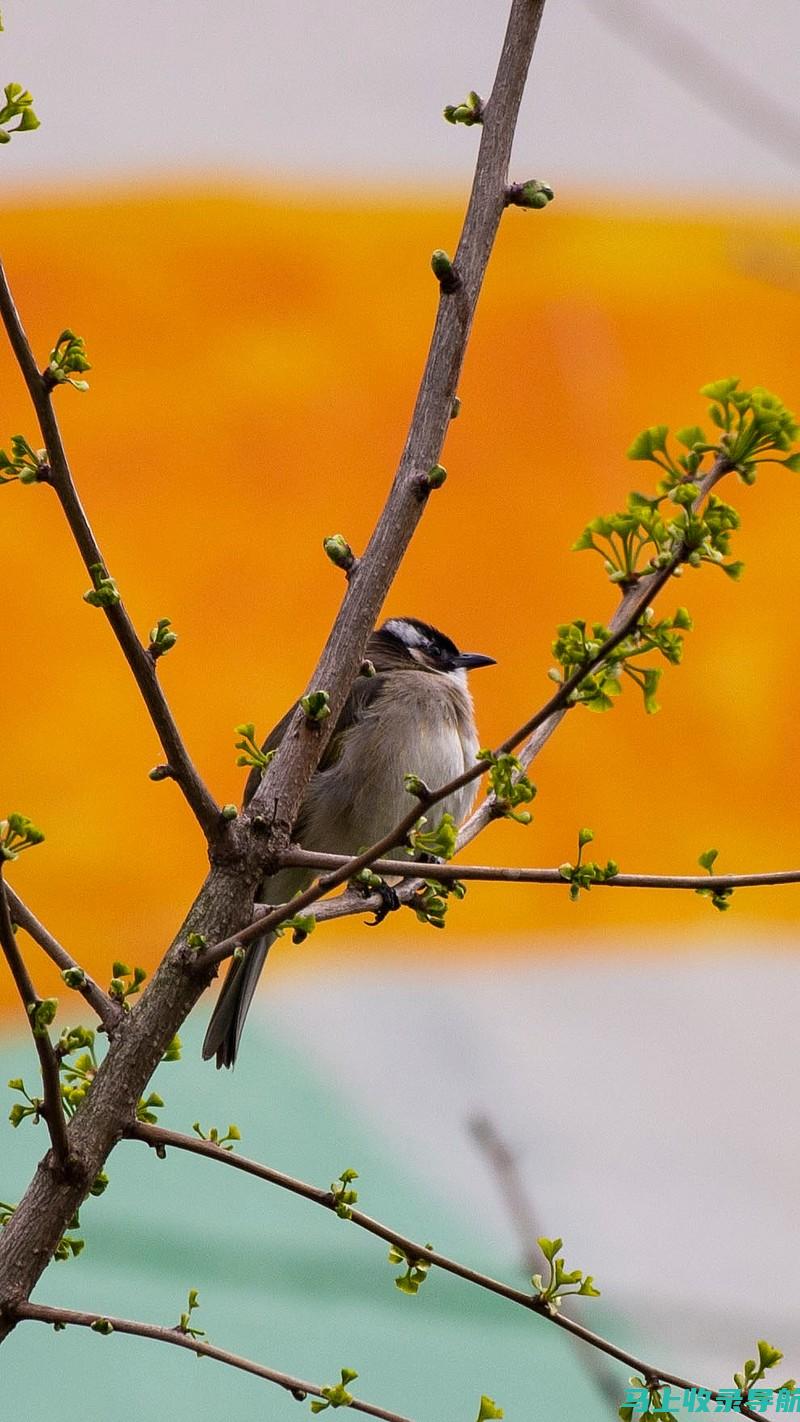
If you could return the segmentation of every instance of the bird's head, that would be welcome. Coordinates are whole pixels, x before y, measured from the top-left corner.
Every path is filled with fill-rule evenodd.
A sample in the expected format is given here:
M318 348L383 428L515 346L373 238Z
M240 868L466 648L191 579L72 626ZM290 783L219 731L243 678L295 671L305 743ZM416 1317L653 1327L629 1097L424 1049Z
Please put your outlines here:
M461 672L495 664L495 658L477 653L461 652L452 640L433 626L416 618L390 618L372 635L367 654L378 670L421 670L442 674Z

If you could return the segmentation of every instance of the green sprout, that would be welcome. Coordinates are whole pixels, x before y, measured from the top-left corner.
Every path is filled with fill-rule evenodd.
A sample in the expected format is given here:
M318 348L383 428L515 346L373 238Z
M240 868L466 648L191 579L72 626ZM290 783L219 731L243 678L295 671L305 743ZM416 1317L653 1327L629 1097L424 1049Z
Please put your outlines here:
M461 287L461 279L448 254L443 249L436 249L431 256L431 268L439 284L441 292L446 295L452 294Z
M33 101L32 95L19 84L11 83L4 86L5 103L0 110L0 145L10 142L11 134L35 130L41 124L32 107ZM19 117L19 122L14 128L8 129L3 127Z
M23 1096L25 1104L17 1101L13 1104L9 1113L9 1120L14 1128L18 1127L24 1119L30 1118L33 1125L38 1125L42 1117L42 1109L45 1103L43 1099L29 1095L24 1085L22 1078L13 1078L8 1081L8 1086L10 1090L18 1092Z
M31 1022L33 1037L42 1038L47 1037L49 1028L56 1016L58 1008L58 998L46 998L27 1004L27 1011Z
M157 1124L158 1118L155 1113L164 1107L164 1101L157 1093L152 1092L145 1098L139 1098L135 1111L136 1119L140 1122L150 1124Z
M90 1326L92 1330L104 1336L108 1336L114 1331L112 1323L106 1317L99 1317L94 1320Z
M236 1142L241 1141L241 1134L238 1126L233 1123L229 1124L226 1135L220 1135L218 1128L214 1126L210 1127L207 1133L203 1131L198 1121L194 1121L192 1128L196 1135L202 1140L228 1151L232 1151Z
M731 906L731 900L734 892L732 888L712 888L707 889L699 889L695 891L699 896L710 897L713 907L722 912L727 911ZM698 859L698 864L707 871L709 875L714 875L714 865L719 853L718 849L709 849L701 854Z
M443 111L443 116L446 121L454 125L461 124L465 126L470 126L483 123L484 102L476 91L470 91L466 99L457 105L446 105Z
M583 849L594 840L594 832L588 828L581 828L578 833L578 853L575 865L568 862L561 864L558 871L562 878L570 884L569 895L574 902L578 899L581 891L589 892L593 884L605 882L615 876L620 871L616 861L608 860L604 867L595 861L583 861Z
M83 600L89 605L108 609L121 601L121 596L115 579L110 576L102 563L91 564L89 570L93 585L83 596Z
M416 826L409 834L409 843L413 853L417 856L429 855L442 860L449 860L455 852L457 845L457 829L453 816L445 811L435 829L424 830L423 826L428 822L425 816L421 817Z
M241 752L236 762L237 766L257 768L263 772L276 754L276 750L265 752L260 749L257 743L254 723L243 723L235 727L235 731L241 738L236 744L236 749Z
M431 1266L430 1261L415 1256L407 1252L397 1244L392 1244L389 1249L388 1260L394 1265L405 1264L405 1271L395 1278L395 1285L402 1293L415 1296L426 1279ZM433 1245L426 1241L425 1248L432 1251Z
M36 827L29 818L15 811L5 819L0 821L0 862L5 861L14 862L20 853L43 842L44 833Z
M166 654L176 643L178 639L177 634L169 630L171 626L171 618L161 618L149 632L149 645L148 650L151 656L155 660Z
M444 928L448 905L447 901L450 895L459 900L464 899L466 892L466 886L462 881L454 880L443 882L432 879L425 879L409 904L419 921L440 929Z
M11 482L17 480L22 484L30 484L46 478L49 474L49 467L46 449L35 451L22 434L11 436L11 456L4 449L0 449L0 484Z
M551 1239L541 1236L537 1241L549 1267L549 1277L545 1284L539 1274L534 1275L531 1281L537 1292L537 1301L551 1313L559 1307L563 1298L571 1295L593 1297L598 1297L601 1293L594 1285L592 1276L583 1274L581 1270L566 1271L564 1258L559 1255L564 1241L560 1238Z
M757 1341L758 1361L750 1359L745 1362L742 1371L734 1373L734 1382L747 1400L751 1401L751 1392L754 1386L765 1377L767 1371L775 1366L784 1357L783 1352L762 1339ZM795 1379L789 1378L778 1387L767 1392L767 1405L772 1399L772 1393L792 1393L797 1387ZM782 1410L780 1400L778 1400L778 1411ZM753 1402L757 1404L757 1399L753 1398Z
M61 1095L64 1112L68 1119L72 1117L90 1090L99 1066L95 1050L95 1031L79 1025L73 1028L64 1029L56 1046L56 1054L59 1060L59 1068L61 1075Z
M182 1041L179 1035L176 1034L170 1041L164 1054L161 1059L163 1063L168 1063L181 1060L182 1052Z
M323 548L330 561L336 566L349 573L353 568L355 561L352 549L342 534L337 534L326 537L323 541Z
M480 1400L479 1413L476 1422L495 1422L495 1419L503 1419L504 1415L503 1409L497 1406L495 1402L487 1396L483 1395Z
M314 725L320 724L331 715L329 700L329 693L324 690L315 690L300 698L300 705L304 712L307 723Z
M613 708L615 698L621 694L623 675L628 677L641 691L646 714L653 714L659 710L656 694L662 672L662 668L637 665L639 658L656 652L671 664L679 664L683 654L683 632L690 630L693 624L686 607L679 607L673 617L656 622L652 608L646 608L632 631L604 658L592 667L569 697L571 704L583 704L591 711L604 712ZM560 686L597 658L610 635L609 629L599 622L589 628L583 620L558 625L552 649L560 665L547 673Z
M494 754L490 749L480 749L475 759L487 763L490 767L488 779L495 798L495 812L499 815L526 825L531 822L532 816L529 811L516 809L518 805L530 803L537 793L536 788L526 775L519 759L511 753Z
M274 932L280 937L287 931L291 931L293 944L299 945L313 932L316 926L316 919L314 915L301 913L285 920L275 928Z
M79 1236L65 1232L58 1241L53 1256L56 1261L63 1262L75 1257L82 1252L85 1246L85 1240ZM69 1232L80 1228L79 1213L77 1209L66 1227Z
M131 969L121 961L114 961L112 969L113 975L108 989L109 995L125 1009L129 1010L128 998L138 994L142 984L147 976L146 970L138 966Z
M45 382L51 389L59 384L70 384L78 391L87 391L90 385L84 380L75 378L76 374L80 374L91 369L86 353L83 339L67 328L61 332L50 354L48 364L43 374Z
M447 471L445 467L438 463L431 466L425 477L425 482L429 490L434 490L440 488L445 482L447 478Z
M532 179L521 183L510 184L506 190L505 197L505 205L514 205L529 209L539 210L545 208L554 199L554 191L550 185L536 179Z
M207 1337L205 1330L194 1327L191 1322L193 1312L199 1307L199 1292L195 1289L188 1290L187 1309L181 1313L179 1321L175 1330L185 1336L195 1339Z
M321 1388L322 1400L316 1399L311 1401L310 1405L312 1413L318 1413L330 1407L335 1408L349 1406L353 1403L353 1397L347 1389L347 1385L359 1376L353 1369L341 1368L341 1383Z
M347 1219L352 1219L352 1206L358 1201L358 1190L351 1188L352 1182L359 1178L357 1170L349 1168L342 1172L337 1181L331 1183L330 1190L333 1198L335 1211L340 1218Z

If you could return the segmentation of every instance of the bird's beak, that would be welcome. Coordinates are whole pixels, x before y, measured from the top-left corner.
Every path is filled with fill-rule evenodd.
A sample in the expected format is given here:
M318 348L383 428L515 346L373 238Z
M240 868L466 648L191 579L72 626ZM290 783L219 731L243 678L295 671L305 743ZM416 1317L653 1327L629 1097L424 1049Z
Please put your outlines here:
M482 667L496 664L496 659L487 655L475 653L460 653L455 660L455 667L470 670Z

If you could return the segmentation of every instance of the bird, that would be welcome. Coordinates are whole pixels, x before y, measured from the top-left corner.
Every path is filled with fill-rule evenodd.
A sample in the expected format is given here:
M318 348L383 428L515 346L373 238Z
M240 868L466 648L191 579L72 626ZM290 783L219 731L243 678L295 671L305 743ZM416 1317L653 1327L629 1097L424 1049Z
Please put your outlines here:
M432 788L443 785L474 764L479 742L466 672L496 663L491 656L460 651L450 638L430 624L414 617L392 617L370 635L365 659L334 728L321 761L309 784L294 829L293 839L306 850L351 855L385 837L406 814L411 800L403 778L412 773ZM217 1068L235 1065L243 1027L274 933L251 941L243 960L232 960L208 1026L202 1049L203 1059L216 1058ZM314 870L288 866L263 880L258 901L273 905L287 903L313 880ZM475 794L471 783L457 790L437 805L438 817L449 812L457 825L467 816ZM277 749L296 710L297 702L271 732L263 746L264 753ZM250 802L263 771L254 767L245 787L244 804ZM389 856L408 857L408 846L398 845Z

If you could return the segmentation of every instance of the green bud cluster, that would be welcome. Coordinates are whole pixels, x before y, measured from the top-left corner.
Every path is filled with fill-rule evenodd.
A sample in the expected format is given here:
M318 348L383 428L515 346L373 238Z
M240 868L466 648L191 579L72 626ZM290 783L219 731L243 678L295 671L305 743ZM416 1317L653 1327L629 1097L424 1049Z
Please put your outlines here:
M455 852L457 841L457 828L452 815L447 811L441 818L435 829L424 830L423 826L429 822L423 815L409 835L409 844L415 856L431 855L441 860L449 860Z
M464 899L466 892L466 886L462 881L454 880L442 882L432 879L425 879L410 904L419 921L439 929L444 929L449 897L451 896L458 900Z
M24 1102L16 1102L12 1105L9 1115L9 1120L15 1129L28 1117L33 1125L38 1125L42 1117L43 1099L29 1095L21 1078L13 1078L8 1081L9 1089L20 1093L24 1097Z
M129 1010L128 998L139 993L142 984L147 976L147 971L140 967L136 967L132 970L120 961L114 961L112 969L113 974L108 990L110 996L122 1006L125 1010Z
M552 1312L559 1308L563 1298L572 1295L591 1297L600 1297L600 1292L594 1285L592 1276L583 1274L581 1270L566 1271L564 1258L559 1255L564 1241L560 1238L550 1239L546 1237L540 1237L537 1242L549 1266L549 1276L546 1284L538 1273L533 1276L531 1282L537 1293L539 1302Z
M67 1028L63 1030L56 1046L56 1054L59 1060L59 1068L61 1075L61 1097L65 1116L71 1118L90 1090L99 1067L95 1049L95 1031L80 1025L73 1028Z
M430 1261L413 1256L396 1244L392 1244L389 1249L388 1256L389 1262L395 1265L405 1264L405 1271L395 1278L395 1286L402 1292L408 1295L416 1295L427 1277L431 1266ZM426 1242L425 1249L433 1249L433 1244Z
M605 712L613 707L613 698L621 694L621 675L627 675L641 691L647 715L659 710L656 694L661 675L661 668L635 665L638 658L656 651L673 665L681 661L683 650L682 632L691 629L692 623L686 608L678 608L674 616L655 622L652 608L643 612L635 629L582 680L570 697L572 703L579 703L596 712ZM549 670L550 679L561 685L584 667L589 667L611 634L602 623L591 624L591 632L584 621L577 621L559 625L552 649L560 665Z
M237 759L236 764L242 767L249 766L264 771L276 754L275 749L265 753L260 749L256 741L255 723L243 723L235 727L235 731L241 738L236 744L236 748L242 752Z
M161 618L149 632L149 654L155 660L166 654L176 643L178 639L177 634L169 630L171 626L171 618Z
M290 918L285 920L274 930L277 936L282 936L287 930L292 932L292 940L294 944L299 945L313 932L316 926L316 920L313 914L297 914Z
M505 200L506 205L514 205L529 209L539 210L545 208L554 199L554 192L551 186L535 179L519 183L512 184L506 189Z
M67 328L61 332L50 354L48 364L44 372L45 382L52 388L59 384L69 384L79 391L89 390L88 382L74 377L92 368L87 358L83 339Z
M490 749L480 749L477 754L477 760L485 762L490 766L488 778L495 801L495 810L498 816L509 818L527 826L533 817L529 811L517 809L518 805L530 803L535 797L537 790L525 773L522 764L516 756L510 753L494 754Z
M495 1402L487 1396L483 1395L480 1400L479 1413L476 1422L495 1422L495 1419L503 1419L504 1415L503 1409L497 1406Z
M108 574L103 564L96 563L89 566L89 570L93 585L83 596L83 600L89 605L107 609L119 603L122 598L115 580Z
M588 828L581 828L578 833L578 856L575 864L565 862L559 866L559 873L564 880L569 883L569 895L574 902L578 899L581 891L588 892L593 884L605 882L615 877L619 871L618 862L609 859L604 867L595 861L583 861L583 849L594 840L594 832Z
M330 1407L336 1408L350 1406L353 1401L353 1397L347 1389L347 1385L359 1376L353 1369L341 1368L341 1382L321 1389L322 1399L315 1399L311 1401L310 1406L312 1413L318 1413Z
M11 134L35 130L41 124L32 107L33 101L32 95L19 84L11 83L4 87L5 104L0 108L0 145L10 142ZM19 122L14 128L8 129L3 126L12 122L15 118L19 118Z
M205 1330L193 1326L191 1321L193 1313L199 1306L199 1292L195 1289L188 1290L187 1307L185 1311L181 1313L179 1321L176 1327L176 1331L184 1335L195 1339L207 1337Z
M762 1339L757 1341L758 1360L750 1359L745 1362L742 1371L734 1373L734 1381L741 1392L749 1393L752 1388L765 1377L767 1371L776 1365L784 1356L781 1350L774 1347ZM795 1379L790 1378L773 1390L778 1393L790 1393L796 1390L797 1384ZM781 1412L781 1402L779 1398L777 1410Z
M58 1008L58 998L47 998L28 1004L27 1009L34 1037L43 1038L48 1036L49 1029L56 1017Z
M43 842L44 833L36 827L29 818L15 811L5 819L0 821L0 861L15 861L20 853Z
M139 1098L135 1112L137 1120L143 1123L156 1124L158 1119L155 1112L164 1107L164 1101L157 1093L152 1092L145 1098Z
M329 717L331 713L328 692L324 690L315 690L300 698L300 704L305 714L307 723L313 724L319 724Z
M207 1133L202 1130L199 1122L195 1121L192 1128L196 1135L202 1140L213 1144L224 1150L233 1151L235 1143L241 1140L241 1134L238 1126L233 1123L229 1124L226 1135L221 1135L215 1126L210 1127Z
M18 434L11 437L11 456L4 449L0 449L0 485L18 480L21 484L30 484L46 478L49 473L49 468L46 451L33 449L23 435Z
M63 1262L75 1257L82 1252L85 1246L85 1240L78 1236L65 1232L58 1242L54 1252L54 1260ZM80 1227L79 1212L76 1210L67 1227L70 1232Z
M459 124L470 126L483 123L484 102L475 91L470 91L466 99L458 105L447 105L442 112L446 121L454 125Z
M342 1172L337 1181L331 1183L330 1190L334 1203L335 1212L341 1219L352 1219L352 1206L358 1201L358 1190L351 1188L353 1181L359 1178L357 1170L349 1168Z
M694 891L700 896L710 898L713 907L722 912L727 911L731 906L731 901L733 894L733 888L698 889ZM714 866L719 851L715 849L709 849L701 854L698 859L698 864L707 871L710 876L714 874Z

